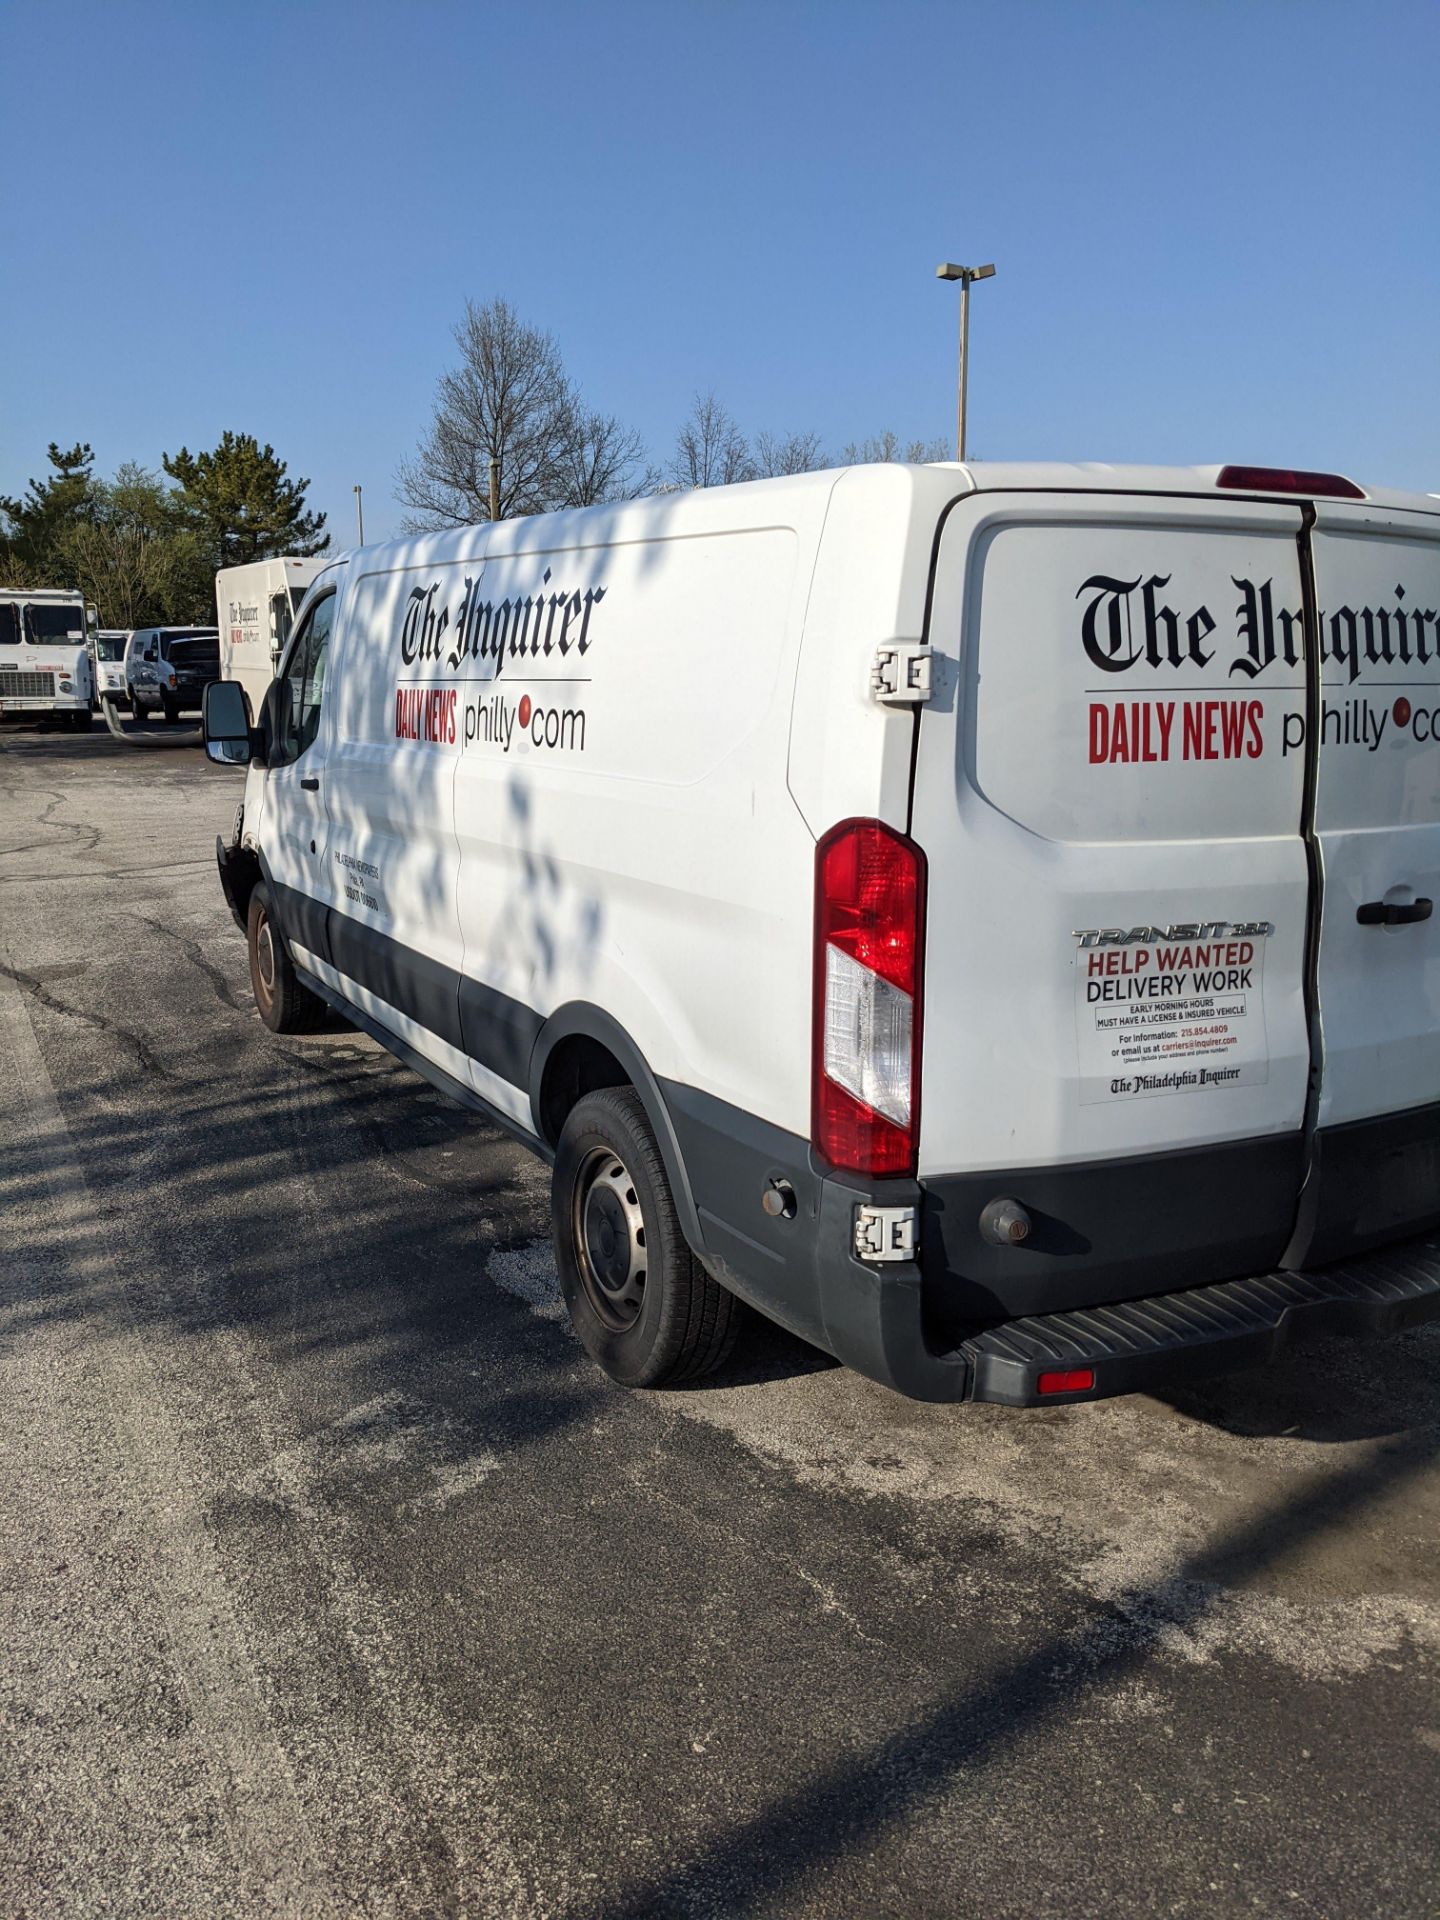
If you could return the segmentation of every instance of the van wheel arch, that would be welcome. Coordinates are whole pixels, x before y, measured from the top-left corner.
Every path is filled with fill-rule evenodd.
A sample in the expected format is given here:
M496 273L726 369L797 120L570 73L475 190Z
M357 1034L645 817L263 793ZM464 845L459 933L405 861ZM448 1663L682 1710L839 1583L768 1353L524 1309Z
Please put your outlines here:
M634 1041L612 1016L586 1003L568 1003L550 1017L540 1035L532 1058L531 1101L535 1130L553 1155L567 1116L579 1099L604 1087L633 1086L641 1100L657 1142L684 1235L697 1254L704 1249L698 1214L669 1112L657 1080Z

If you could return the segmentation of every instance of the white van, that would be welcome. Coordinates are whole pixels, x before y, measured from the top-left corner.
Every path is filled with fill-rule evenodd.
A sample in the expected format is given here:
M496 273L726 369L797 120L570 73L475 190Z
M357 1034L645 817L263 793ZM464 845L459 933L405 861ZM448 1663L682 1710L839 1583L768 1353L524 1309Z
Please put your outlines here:
M217 620L220 637L220 677L240 682L257 710L273 677L306 589L326 562L314 557L281 556L219 571L216 577Z
M0 717L48 714L64 720L74 729L85 731L91 727L91 705L95 690L95 673L87 639L96 625L94 610L79 591L58 589L0 590Z
M219 676L219 636L213 627L152 627L132 631L125 650L125 683L135 717L160 710L172 725L183 711L199 711L205 686Z
M555 1253L577 1333L613 1378L641 1386L703 1373L726 1353L740 1298L872 1377L919 1398L1060 1404L1264 1361L1308 1331L1390 1329L1440 1311L1440 529L1436 502L1280 470L874 465L412 538L338 557L313 583L274 686L253 722L238 686L209 689L205 732L211 758L249 764L242 818L218 860L266 1024L295 1032L332 1004L448 1093L502 1122L553 1162Z

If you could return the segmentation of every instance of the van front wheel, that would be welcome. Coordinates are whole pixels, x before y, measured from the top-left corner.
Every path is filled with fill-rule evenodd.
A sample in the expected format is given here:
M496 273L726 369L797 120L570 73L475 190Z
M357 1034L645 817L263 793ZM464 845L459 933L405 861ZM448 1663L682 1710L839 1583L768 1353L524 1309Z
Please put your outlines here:
M247 920L247 941L252 989L261 1020L272 1032L292 1034L313 1031L323 1020L327 1007L299 980L273 915L273 904L268 887L263 883L256 885L250 895Z
M705 1375L725 1361L738 1331L740 1304L707 1273L685 1242L658 1146L638 1094L629 1086L586 1094L572 1109L560 1134L552 1184L552 1221L559 1277L573 1326L588 1353L613 1380L630 1387L660 1387Z

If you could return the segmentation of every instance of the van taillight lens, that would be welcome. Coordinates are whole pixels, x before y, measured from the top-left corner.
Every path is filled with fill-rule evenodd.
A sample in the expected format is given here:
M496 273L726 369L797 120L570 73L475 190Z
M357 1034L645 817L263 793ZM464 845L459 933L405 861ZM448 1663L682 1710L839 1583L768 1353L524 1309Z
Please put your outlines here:
M925 861L915 844L876 820L851 820L833 828L818 844L816 870L812 1138L817 1151L837 1168L874 1176L906 1176L915 1172L920 1077Z
M1356 484L1343 476L1306 470L1286 470L1237 465L1225 465L1217 476L1216 485L1221 488L1322 497L1332 497L1364 500L1367 496Z

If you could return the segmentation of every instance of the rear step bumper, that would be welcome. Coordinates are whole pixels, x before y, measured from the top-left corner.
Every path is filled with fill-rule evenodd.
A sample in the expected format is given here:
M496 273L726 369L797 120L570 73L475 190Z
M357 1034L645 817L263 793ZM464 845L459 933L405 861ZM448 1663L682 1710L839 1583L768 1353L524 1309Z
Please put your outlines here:
M1395 1330L1440 1315L1440 1236L1429 1235L1306 1273L1274 1272L1116 1304L1032 1316L1011 1321L964 1341L955 1356L967 1364L969 1398L1014 1406L1050 1405L1154 1389L1207 1375L1265 1364L1312 1331L1371 1334ZM1041 1375L1092 1371L1094 1384L1078 1392L1039 1392Z

